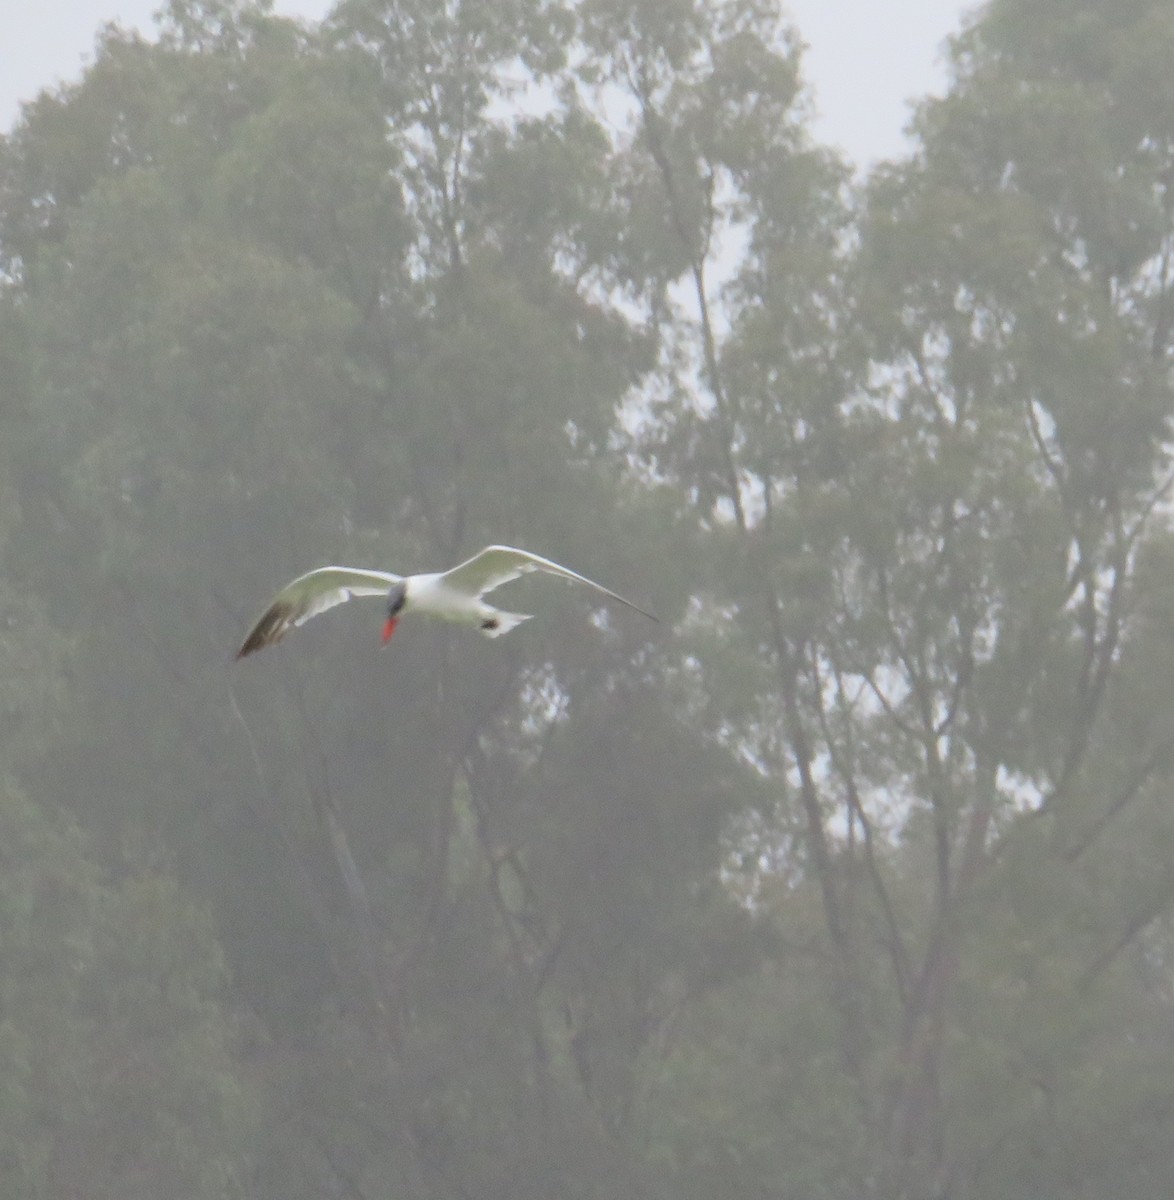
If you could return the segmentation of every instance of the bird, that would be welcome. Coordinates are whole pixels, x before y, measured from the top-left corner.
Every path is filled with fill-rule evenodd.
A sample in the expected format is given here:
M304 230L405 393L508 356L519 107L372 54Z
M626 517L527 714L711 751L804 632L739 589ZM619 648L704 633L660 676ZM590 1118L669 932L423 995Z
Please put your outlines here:
M387 608L381 641L386 646L404 615L415 612L474 627L491 639L508 633L532 615L504 611L484 602L483 595L530 572L541 572L586 585L655 621L658 617L598 583L551 560L525 550L503 545L489 545L467 560L444 572L421 573L404 576L378 570L340 566L325 566L303 574L281 589L253 625L235 655L237 660L280 641L296 626L356 596L385 595Z

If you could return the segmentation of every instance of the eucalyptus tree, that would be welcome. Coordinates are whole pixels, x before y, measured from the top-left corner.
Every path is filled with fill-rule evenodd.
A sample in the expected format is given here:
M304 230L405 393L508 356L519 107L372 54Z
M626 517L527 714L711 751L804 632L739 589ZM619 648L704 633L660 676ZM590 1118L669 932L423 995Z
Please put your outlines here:
M552 83L570 13L520 5L509 37L477 7L342 5L320 35L247 4L174 3L154 44L111 29L81 82L33 103L3 148L2 246L28 330L31 417L41 459L21 517L29 591L46 598L54 628L68 630L73 718L29 773L39 797L68 804L112 862L127 846L160 847L186 888L212 906L237 989L264 1029L249 1066L268 1097L254 1188L288 1197L334 1188L412 1195L641 1194L665 1186L630 1133L642 1065L690 997L745 959L745 921L716 882L720 827L754 776L725 755L680 661L658 654L641 628L604 619L575 598L526 639L488 647L422 629L379 660L369 654L360 612L305 635L297 657L277 654L228 676L228 660L257 596L320 558L416 569L498 538L536 547L657 602L670 592L639 547L663 530L616 453L618 405L654 360L652 333L613 302L624 220L608 170L611 142L567 81ZM506 119L514 68L555 97L543 112Z
M1165 952L1152 939L1171 898L1161 863L1171 830L1163 801L1172 735L1162 692L1168 644L1152 614L1165 610L1165 537L1157 517L1168 491L1169 114L1158 67L1170 30L1158 7L995 3L955 42L951 93L919 111L919 152L870 180L858 234L841 206L843 175L776 117L739 166L737 127L721 128L721 93L695 113L677 97L653 10L627 5L634 27L612 76L630 85L640 119L630 175L651 181L668 250L660 260L678 351L664 377L684 378L643 434L646 459L689 504L683 514L724 570L706 607L732 620L708 631L702 670L714 695L742 695L728 737L771 778L778 804L733 844L749 902L775 911L793 971L816 972L791 1003L822 993L839 1017L824 1044L838 1053L843 1087L823 1078L818 1094L837 1098L824 1124L864 1151L820 1177L827 1194L940 1196L1100 1186L1124 1161L1103 1141L1095 1182L1076 1184L1047 1137L1078 1143L1089 1133L1078 1112L1092 1071L1124 1082L1166 1007L1138 970ZM1168 1186L1161 1101L1109 1103L1105 1124L1121 1129L1144 1113L1146 1165L1129 1168L1140 1195ZM716 263L713 231L738 220L747 255L727 289L706 287ZM757 1183L780 1169L759 1111L737 1129L759 1152ZM720 57L702 41L690 61L720 80ZM794 1113L779 1136L809 1138L811 1126ZM802 1011L789 1006L775 1018L784 1031ZM1112 1016L1125 1010L1138 1024L1115 1030Z
M154 43L110 29L82 81L36 100L0 148L0 359L4 372L0 545L6 763L38 807L69 811L90 830L87 855L157 881L160 919L183 947L201 898L213 913L238 1004L256 1017L247 1065L263 1102L239 1108L255 1149L246 1161L220 1123L240 1098L211 966L176 1026L207 1029L216 1069L173 1077L206 1099L208 1158L263 1195L939 1195L1159 1193L1167 1181L1168 821L1170 547L1163 533L1170 287L1168 25L1158 5L992 5L955 42L951 92L919 110L919 151L860 186L809 138L796 37L769 3L345 1L318 30L275 17L261 4L173 1ZM360 605L229 674L228 659L258 600L292 574L331 559L415 571L500 539L555 556L661 611L658 634L576 597L500 644L417 628L380 656ZM190 960L219 962L207 928Z

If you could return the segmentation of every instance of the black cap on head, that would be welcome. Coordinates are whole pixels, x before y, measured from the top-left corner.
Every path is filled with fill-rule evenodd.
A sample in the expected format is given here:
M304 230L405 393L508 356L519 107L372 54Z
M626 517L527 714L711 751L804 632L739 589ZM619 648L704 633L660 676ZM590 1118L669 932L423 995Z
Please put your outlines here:
M392 586L388 594L388 617L395 617L401 612L406 600L406 582L401 580Z

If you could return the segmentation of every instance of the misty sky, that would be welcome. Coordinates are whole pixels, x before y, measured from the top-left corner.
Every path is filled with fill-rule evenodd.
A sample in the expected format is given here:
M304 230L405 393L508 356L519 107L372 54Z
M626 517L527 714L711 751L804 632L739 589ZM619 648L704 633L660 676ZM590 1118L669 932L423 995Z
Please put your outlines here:
M899 0L881 5L874 0L790 0L787 6L809 47L805 74L814 85L818 119L815 132L823 140L843 148L859 165L902 151L902 129L908 118L907 99L944 89L943 39L957 30L971 4L962 0ZM11 127L20 100L30 99L40 88L77 77L91 53L96 29L107 20L150 30L152 13L160 7L160 0L0 0L0 131ZM329 9L331 0L276 0L275 11L317 19Z

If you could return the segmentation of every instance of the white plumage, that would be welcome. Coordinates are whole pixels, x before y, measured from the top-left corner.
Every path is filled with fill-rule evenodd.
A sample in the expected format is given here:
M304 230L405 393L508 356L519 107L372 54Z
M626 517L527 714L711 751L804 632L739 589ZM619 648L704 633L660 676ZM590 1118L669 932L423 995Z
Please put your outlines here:
M483 601L483 595L527 573L542 572L583 584L655 620L650 613L598 583L548 559L517 548L492 544L449 571L402 576L380 571L339 566L322 567L294 579L279 592L252 627L237 653L237 659L278 641L294 628L355 596L384 595L390 602L382 640L388 641L400 617L413 611L451 621L476 626L489 638L503 635L528 618L529 614L508 613Z

